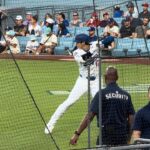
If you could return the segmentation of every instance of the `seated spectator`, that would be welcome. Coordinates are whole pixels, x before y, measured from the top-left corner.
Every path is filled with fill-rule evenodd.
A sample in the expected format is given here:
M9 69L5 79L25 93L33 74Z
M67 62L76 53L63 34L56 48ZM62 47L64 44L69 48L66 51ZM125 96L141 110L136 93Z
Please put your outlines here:
M103 46L103 51L107 51L105 50L110 51L115 48L115 40L113 36L104 36L101 40L102 48Z
M114 18L118 18L122 17L124 12L122 11L124 10L120 10L120 5L115 5L114 10L113 18L114 16Z
M144 3L142 4L143 8L143 11L141 13L140 11L139 18L143 19L144 18L148 18L150 21L150 12L148 10L149 4L148 3Z
M90 27L88 31L89 31L89 34L90 42L93 42L98 40L98 38L95 34L95 28L94 27Z
M92 27L96 27L100 26L100 21L98 17L98 15L95 11L93 14L92 12L92 15L90 19L86 22L85 26Z
M57 22L58 20L57 24L64 24L65 27L69 27L69 22L66 18L64 13L59 13L57 17Z
M42 30L40 25L38 23L38 19L37 15L36 15L32 17L31 22L28 27L27 34L28 35L32 35L32 34L36 36L41 36L41 32L42 34L41 30Z
M7 52L11 52L10 51L14 54L16 54L20 52L20 48L18 39L15 37L15 33L14 30L10 30L6 32L6 38L5 36L6 41L0 41L0 53L4 53L8 51L6 50L11 50Z
M27 26L26 27L30 24L32 17L32 13L30 12L26 12L26 19L23 23L23 25Z
M23 20L22 16L18 15L17 17L16 15L16 25L14 26L14 30L16 34L14 35L19 36L25 36L26 34L26 27L27 26L23 25Z
M119 27L115 25L114 21L115 20L111 19L108 21L108 25L104 28L104 36L109 36L118 37L119 35Z
M27 54L31 54L31 53L35 54L39 45L39 44L35 35L32 35L31 34L30 39L27 43L26 48L26 52Z
M127 17L138 18L138 12L136 7L134 7L134 5L130 0L126 6L128 10L124 13L124 17Z
M51 29L53 32L54 20L50 18L49 18L47 20L46 18L45 24L46 25L42 26L42 34L46 32L44 31L48 28L52 28Z
M143 38L149 36L146 34L149 29L150 29L148 25L149 23L149 19L148 18L144 18L141 26L136 27L134 37L137 38Z
M52 15L50 13L46 13L44 19L40 24L42 26L44 26L46 24L46 20L49 19L53 19Z
M110 18L110 16L108 12L104 12L106 13L103 13L103 19L100 23L100 27L106 27L107 26L110 19L114 20L114 23L117 27L118 25L114 19L112 18Z
M70 22L70 26L73 27L82 27L83 25L81 20L80 20L78 12L73 12L73 18Z
M58 27L58 31L57 36L60 37L69 37L70 35L69 31L68 30L64 24L59 24Z
M46 32L45 30L45 35L43 36L41 40L40 45L37 49L36 55L37 53L37 55L42 52L42 53L45 52L52 55L53 53L54 55L54 50L57 45L58 41L57 36L56 35L52 33L51 28L47 28Z
M131 27L131 21L129 17L128 17L123 20L123 24L120 29L120 37L123 38L130 37L128 38L133 38L134 37L135 29L132 25Z

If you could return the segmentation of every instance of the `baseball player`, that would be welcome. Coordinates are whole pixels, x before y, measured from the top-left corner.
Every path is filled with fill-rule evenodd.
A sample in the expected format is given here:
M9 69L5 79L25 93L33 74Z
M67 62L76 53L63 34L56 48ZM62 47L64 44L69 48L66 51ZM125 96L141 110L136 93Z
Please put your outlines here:
M73 55L75 59L79 66L79 75L73 88L68 98L61 104L59 106L56 110L54 114L52 116L45 129L45 134L49 134L49 132L51 133L57 121L69 107L75 103L88 89L88 69L86 65L87 61L91 58L94 57L92 64L90 66L90 78L89 76L90 84L90 91L93 98L99 89L99 85L98 66L98 59L94 56L98 54L98 49L95 43L92 43L92 45L90 45L90 39L88 35L84 34L80 34L75 37L75 40L77 48L73 53Z

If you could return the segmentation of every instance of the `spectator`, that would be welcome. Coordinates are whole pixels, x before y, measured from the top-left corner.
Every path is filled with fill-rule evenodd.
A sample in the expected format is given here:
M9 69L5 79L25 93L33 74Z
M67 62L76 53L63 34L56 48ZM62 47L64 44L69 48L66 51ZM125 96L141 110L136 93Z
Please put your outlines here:
M57 36L60 37L69 37L70 35L69 31L68 30L64 24L59 24L58 27L58 31Z
M143 19L144 18L148 18L150 21L150 12L148 10L149 4L148 3L144 3L142 4L143 8L143 11L141 13L140 11L139 18Z
M49 18L47 20L46 18L45 24L46 25L42 26L42 34L46 32L44 31L48 28L52 28L51 29L53 32L53 27L55 22L54 21L53 19Z
M16 15L16 25L14 26L14 30L16 34L14 35L19 36L25 36L26 34L26 28L24 24L23 26L23 20L22 16L18 15L17 17Z
M120 5L115 5L114 10L113 18L114 16L114 18L118 18L122 17L124 12L121 10L120 9Z
M128 17L127 17L123 20L123 24L120 29L120 37L123 38L130 37L128 38L133 38L134 37L135 29L132 25L131 27L131 19Z
M65 27L68 27L69 26L69 22L66 18L64 13L59 13L57 17L58 21L57 19L58 22L56 23L60 24L64 24Z
M32 53L35 54L39 45L39 44L35 35L31 35L30 38L31 39L27 42L26 49L26 53L28 54Z
M51 28L47 28L45 32L45 34L42 38L40 44L40 46L38 48L36 53L37 55L42 52L45 52L52 55L53 53L54 55L54 50L57 45L58 41L57 36L56 35L52 33Z
M70 23L70 26L73 27L82 27L83 26L82 22L79 18L79 16L78 12L73 12L73 18Z
M53 19L52 15L48 13L46 13L44 19L45 20L41 22L40 25L43 26L46 24L46 20L49 19Z
M112 18L110 18L110 16L108 12L104 12L106 13L103 13L103 19L100 23L101 28L102 27L106 27L107 26L110 19L115 21L114 22L114 23L117 27L118 25L114 19Z
M127 144L128 138L130 135L130 129L132 122L134 113L134 109L132 103L130 94L125 91L118 86L116 82L118 80L118 76L117 69L111 66L110 66L106 68L105 78L106 88L102 89L102 140L102 144L105 145L110 146L123 145ZM79 136L93 119L96 114L97 118L97 124L99 128L99 91L95 96L91 103L90 107L89 112L84 118L81 123L79 127L74 133L70 141L70 144L74 145L78 142ZM99 139L97 139L97 145L99 145Z
M128 10L125 12L124 17L127 17L138 18L138 12L136 7L134 7L134 5L130 0L126 6Z
M91 18L87 21L85 25L89 27L96 27L100 26L100 20L98 18L98 14L95 12L93 12Z
M104 29L104 36L110 36L110 35L114 37L118 37L119 33L119 27L115 25L115 23L113 19L111 17L108 22L108 24Z
M149 19L148 18L144 18L142 22L143 22L141 26L136 27L134 37L137 38L143 38L148 36L147 33L148 30L150 29L148 25L149 23Z
M102 44L103 50L102 48L103 52L102 50L103 54L107 55L111 55L111 50L115 48L115 40L113 36L107 36L102 38L100 43Z
M98 38L95 34L95 28L93 27L91 27L88 29L89 33L90 42L93 42L98 40Z
M147 105L146 105L142 108L136 113L134 122L133 126L132 130L133 129L132 139L135 140L139 138L150 139L150 114L149 116L150 112L150 86L148 89L148 97L149 101Z
M27 35L28 33L28 35L32 35L32 34L36 36L41 36L42 31L41 27L38 23L38 19L37 15L36 15L32 17L31 22L28 27Z
M0 41L0 52L4 52L6 49L6 51L9 50L14 54L16 54L20 52L20 48L18 39L15 37L15 33L14 30L10 30L6 32L6 38L5 36L6 41Z
M32 13L30 12L26 12L26 19L23 23L27 28L30 23L32 18Z

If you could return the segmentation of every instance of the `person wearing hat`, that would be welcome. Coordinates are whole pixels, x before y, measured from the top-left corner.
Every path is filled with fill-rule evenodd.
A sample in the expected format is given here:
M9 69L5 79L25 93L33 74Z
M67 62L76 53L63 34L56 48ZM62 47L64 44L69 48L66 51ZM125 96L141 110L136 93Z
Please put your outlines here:
M124 13L124 17L138 18L138 13L137 9L134 5L134 3L133 3L130 1L129 1L126 6L128 10Z
M21 15L17 15L19 16L16 16L16 23L14 27L14 31L16 32L16 36L25 36L26 32L26 27L27 26L23 25L23 19Z
M71 21L70 22L70 26L73 27L82 27L83 25L81 20L80 20L78 12L73 12L73 17Z
M88 20L87 21L85 25L85 26L92 27L96 27L100 26L100 21L98 17L98 14L95 12L93 12L90 19Z
M131 20L130 17L126 17L123 21L122 25L121 25L119 37L122 38L127 38L125 37L133 38L134 37L135 29L131 24Z
M8 50L9 53L10 51L14 54L18 54L20 51L20 47L18 39L15 37L15 34L14 30L10 30L6 32L6 38L5 36L6 41L4 40L5 41L0 41L1 48L2 47L3 47L3 51L6 50ZM2 52L1 49L0 51Z
M101 20L100 25L100 27L104 27L103 28L107 26L110 19L114 20L114 24L117 26L118 26L117 22L112 18L110 16L108 12L104 12L103 15L103 20Z
M73 55L75 60L79 66L79 74L75 84L68 97L63 103L59 105L59 106L51 117L45 128L45 134L53 133L52 132L52 131L58 120L65 112L71 106L86 92L88 91L88 80L89 78L90 84L90 91L93 98L97 92L99 88L99 79L98 70L97 59L93 59L93 61L91 65L90 66L90 76L88 77L88 67L86 64L87 61L98 54L98 49L95 43L94 42L91 46L90 44L90 40L88 35L84 34L78 34L77 36L76 34L75 40L77 48L77 49L73 51Z
M45 32L46 28L51 28L52 31L53 29L53 28L55 21L51 18L47 18L45 21L45 23L42 27L42 34Z
M119 27L115 25L114 21L111 17L108 22L108 24L104 29L104 36L109 36L118 37L119 33Z
M114 18L118 18L122 17L124 12L122 11L124 10L120 10L120 5L115 5L114 7L114 11L113 16Z
M24 53L30 54L31 53L35 54L37 49L39 45L39 44L35 35L31 35L30 38L30 39L27 43L26 48L26 52Z
M148 3L144 3L142 4L143 10L144 11L140 12L139 17L141 19L145 18L149 18L150 20L150 13L148 9L149 8L149 4Z
M45 52L51 55L54 54L54 50L58 43L58 40L56 35L52 33L52 32L51 28L46 28L44 35L42 37L39 47L37 48L36 55L40 54L41 53L45 53Z
M91 27L88 29L89 33L90 42L93 42L98 40L98 38L95 34L95 28L93 27Z

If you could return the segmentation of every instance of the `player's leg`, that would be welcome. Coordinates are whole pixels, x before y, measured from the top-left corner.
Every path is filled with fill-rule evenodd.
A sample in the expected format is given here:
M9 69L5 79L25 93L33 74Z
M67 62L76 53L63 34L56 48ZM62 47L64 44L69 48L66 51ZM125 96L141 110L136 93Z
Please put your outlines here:
M82 78L83 77L79 77L76 82L68 98L61 104L59 106L56 110L54 114L52 116L50 120L47 125L47 126L49 129L53 128L57 121L69 107L77 101L87 90L87 80ZM46 129L48 128L45 128L45 133L49 134L48 133L50 132Z

